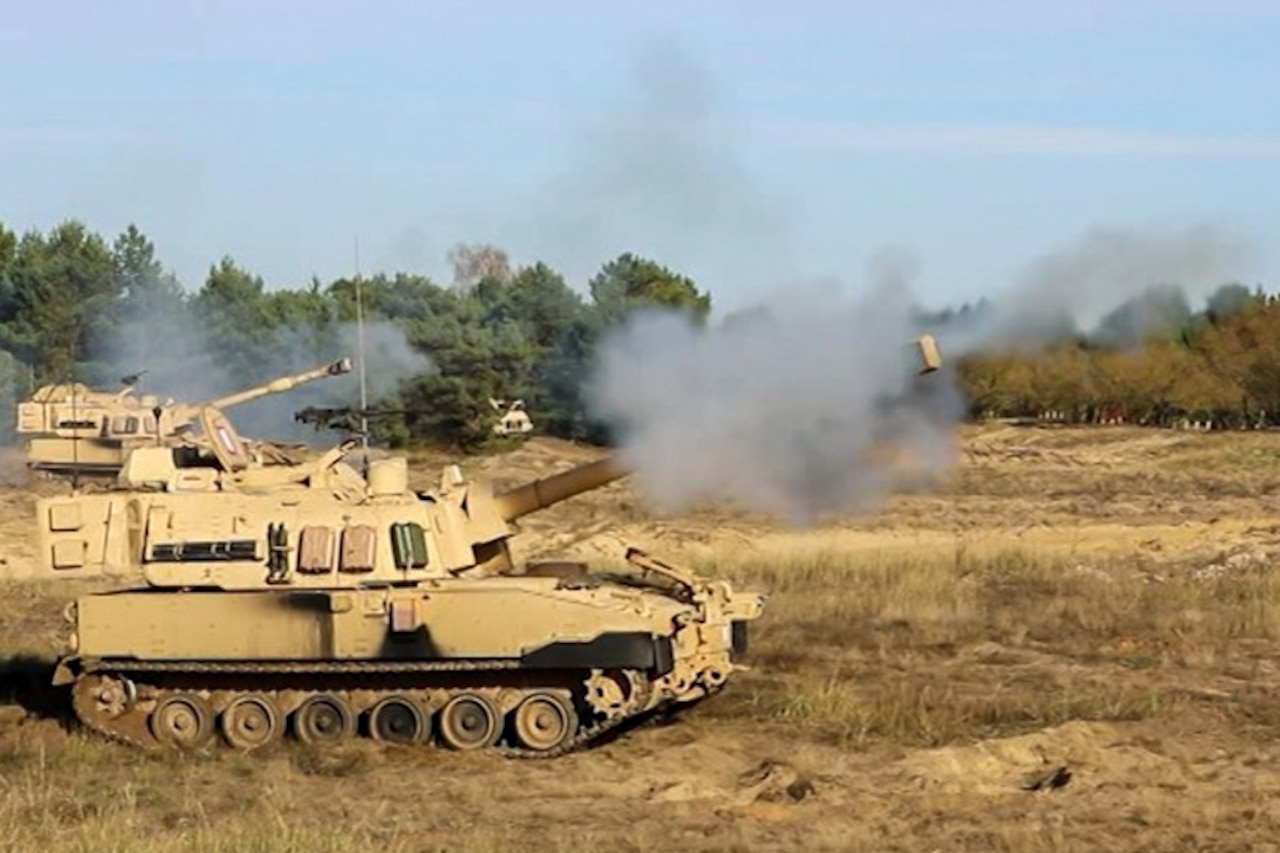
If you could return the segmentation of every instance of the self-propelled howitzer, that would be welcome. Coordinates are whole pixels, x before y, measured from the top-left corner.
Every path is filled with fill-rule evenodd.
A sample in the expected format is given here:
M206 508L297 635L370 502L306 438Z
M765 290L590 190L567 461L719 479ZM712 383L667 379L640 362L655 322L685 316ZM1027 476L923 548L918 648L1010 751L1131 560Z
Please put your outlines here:
M134 393L139 376L128 377L126 386L117 391L97 391L79 383L45 385L18 405L16 432L26 440L29 467L53 477L115 478L135 448L161 445L174 446L184 442L199 412L206 407L226 408L274 394L286 392L306 383L351 372L351 360L344 358L299 373L283 376L207 402L195 403L162 399L154 395Z
M114 492L48 499L40 503L42 572L66 578L114 572L141 579L132 589L82 596L69 611L72 628L68 653L60 660L55 681L71 686L75 714L88 728L133 745L200 747L219 734L231 747L258 750L289 732L306 743L329 745L361 733L383 741L473 749L498 747L518 755L553 756L590 743L607 730L656 710L685 707L719 691L739 665L748 623L760 615L764 600L629 549L623 569L605 576L573 563L516 565L508 546L515 519L626 475L617 463L604 459L500 493L449 465L435 490L410 492L404 459L372 460L365 475L341 460L341 449L297 471L289 482L262 483L260 470L234 470L220 457L198 478L142 448L130 463L145 479Z

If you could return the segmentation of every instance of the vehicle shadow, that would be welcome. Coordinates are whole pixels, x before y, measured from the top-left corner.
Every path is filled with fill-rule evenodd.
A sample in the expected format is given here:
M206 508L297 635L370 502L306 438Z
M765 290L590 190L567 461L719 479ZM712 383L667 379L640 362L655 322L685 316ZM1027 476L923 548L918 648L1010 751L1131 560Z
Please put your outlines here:
M7 657L0 656L0 706L21 707L29 716L68 722L72 715L69 689L52 685L55 661L35 654L19 654Z

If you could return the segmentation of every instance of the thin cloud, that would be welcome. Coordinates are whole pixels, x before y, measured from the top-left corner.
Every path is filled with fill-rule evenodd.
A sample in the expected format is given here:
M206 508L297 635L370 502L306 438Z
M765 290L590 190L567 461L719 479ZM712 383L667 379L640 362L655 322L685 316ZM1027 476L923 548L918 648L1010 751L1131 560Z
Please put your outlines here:
M1022 124L887 124L832 121L784 121L761 123L752 128L757 140L812 150L847 151L907 151L1086 156L1126 155L1206 156L1280 156L1280 137L1256 136L1206 136L1148 133L1099 128Z

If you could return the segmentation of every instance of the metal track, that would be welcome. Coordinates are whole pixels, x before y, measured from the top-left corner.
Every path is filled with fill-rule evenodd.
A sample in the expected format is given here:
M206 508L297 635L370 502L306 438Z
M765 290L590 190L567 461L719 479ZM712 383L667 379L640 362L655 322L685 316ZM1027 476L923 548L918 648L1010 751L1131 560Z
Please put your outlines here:
M142 749L155 748L145 715L127 713L115 719L104 718L96 710L88 686L93 676L117 673L153 672L178 672L195 675L210 674L294 675L299 674L373 674L427 672L486 671L503 672L521 668L517 661L490 660L486 661L310 662L275 663L221 662L84 661L82 671L72 688L73 709L78 720L90 730L111 740ZM611 730L646 716L640 712L649 701L649 679L642 678L646 689L633 696L625 712L579 729L575 736L560 746L547 750L535 750L518 746L493 747L488 750L513 759L544 759L555 758L583 749Z
M253 663L249 662L118 661L85 663L84 672L176 672L198 674L251 674L255 675L286 674L323 674L327 675L404 673L454 671L501 671L521 668L519 661L499 660L448 660L444 661L392 661L374 662L352 661L280 662Z

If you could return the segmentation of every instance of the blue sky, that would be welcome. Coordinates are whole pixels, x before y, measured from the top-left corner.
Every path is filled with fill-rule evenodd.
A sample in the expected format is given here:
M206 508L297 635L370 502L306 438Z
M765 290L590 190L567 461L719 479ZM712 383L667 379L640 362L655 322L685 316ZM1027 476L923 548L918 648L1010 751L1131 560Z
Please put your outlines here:
M1249 273L1273 285L1280 277L1280 110L1274 100L1280 77L1280 4L1238 0L1018 2L430 2L67 2L41 5L0 0L0 220L12 228L44 228L71 216L111 235L136 221L189 288L199 286L210 264L226 253L276 286L349 273L358 237L362 269L407 269L447 278L446 251L457 240L498 242L519 262L545 259L581 286L600 263L622 251L642 252L693 275L726 307L787 281L830 274L857 288L869 260L887 248L914 257L921 297L933 303L968 300L1008 284L1029 263L1095 227L1219 226L1251 238L1261 250Z

